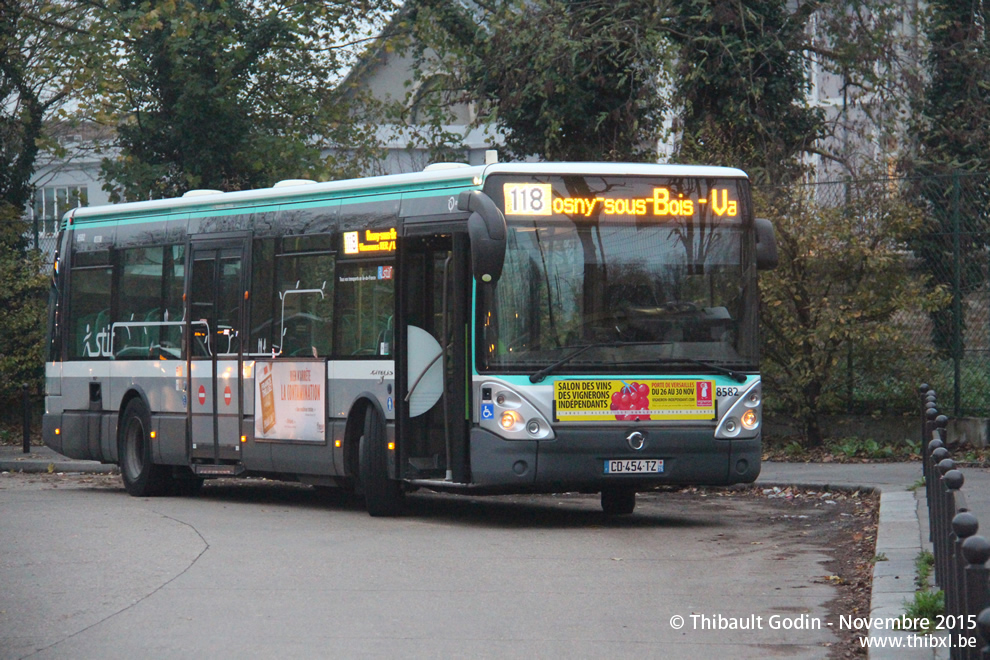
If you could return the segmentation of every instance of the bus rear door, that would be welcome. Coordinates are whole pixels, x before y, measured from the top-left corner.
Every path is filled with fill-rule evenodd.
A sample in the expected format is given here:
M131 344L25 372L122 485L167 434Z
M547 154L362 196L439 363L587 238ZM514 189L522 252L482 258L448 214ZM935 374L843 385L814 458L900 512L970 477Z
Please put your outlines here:
M190 249L187 300L187 319L189 391L190 456L195 471L200 474L236 474L242 471L240 456L240 440L243 415L243 360L242 343L245 296L244 255L247 241L243 238L194 240Z

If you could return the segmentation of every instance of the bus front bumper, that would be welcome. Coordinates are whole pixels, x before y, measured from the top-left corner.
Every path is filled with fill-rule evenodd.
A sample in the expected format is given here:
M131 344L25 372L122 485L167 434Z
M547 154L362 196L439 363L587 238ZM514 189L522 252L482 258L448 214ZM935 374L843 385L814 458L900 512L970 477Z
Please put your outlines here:
M564 490L600 490L603 486L622 485L644 490L663 485L727 485L754 482L758 476L761 466L762 444L760 436L745 439L715 440L712 428L676 428L639 425L626 427L558 428L553 441L507 441L477 427L471 430L471 458L472 480L476 485L521 490L549 492ZM648 461L657 471L649 473L608 473L606 468L610 461ZM628 439L637 432L642 438Z

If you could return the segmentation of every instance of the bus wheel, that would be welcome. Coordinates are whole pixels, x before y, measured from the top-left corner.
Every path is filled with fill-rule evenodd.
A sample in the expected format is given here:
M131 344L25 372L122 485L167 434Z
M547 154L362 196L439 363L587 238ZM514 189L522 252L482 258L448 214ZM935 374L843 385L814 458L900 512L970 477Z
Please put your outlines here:
M388 517L400 515L403 509L404 495L400 483L389 478L387 465L388 453L386 445L386 431L384 421L375 409L369 406L365 413L364 431L359 441L359 476L369 514L376 517Z
M143 402L136 398L129 402L124 411L118 437L118 455L121 473L125 488L130 495L140 497L164 495L169 484L168 467L153 464L149 433L151 426L150 414Z
M601 504L603 511L606 515L627 515L633 513L635 506L636 493L634 489L625 487L608 487L601 490Z

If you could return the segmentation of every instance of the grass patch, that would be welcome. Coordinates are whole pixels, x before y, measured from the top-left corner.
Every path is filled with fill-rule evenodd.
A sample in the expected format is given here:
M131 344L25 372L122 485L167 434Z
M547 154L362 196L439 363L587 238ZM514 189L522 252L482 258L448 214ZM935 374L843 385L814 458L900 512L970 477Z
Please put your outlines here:
M919 589L927 590L929 585L929 580L933 570L935 560L932 552L924 550L920 552L915 561L916 575L916 584Z
M935 630L935 623L939 617L945 615L945 600L943 591L918 590L915 594L912 602L905 603L905 617L916 622L925 620L929 623L928 627L922 630L913 630L913 632L930 632Z

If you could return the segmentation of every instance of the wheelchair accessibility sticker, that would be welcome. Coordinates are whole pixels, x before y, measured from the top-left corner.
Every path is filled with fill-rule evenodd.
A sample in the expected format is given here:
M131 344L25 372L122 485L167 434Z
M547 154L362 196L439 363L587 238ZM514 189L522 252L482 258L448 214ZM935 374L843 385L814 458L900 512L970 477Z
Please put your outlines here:
M490 420L494 418L494 403L483 403L481 407L481 416L482 420Z

